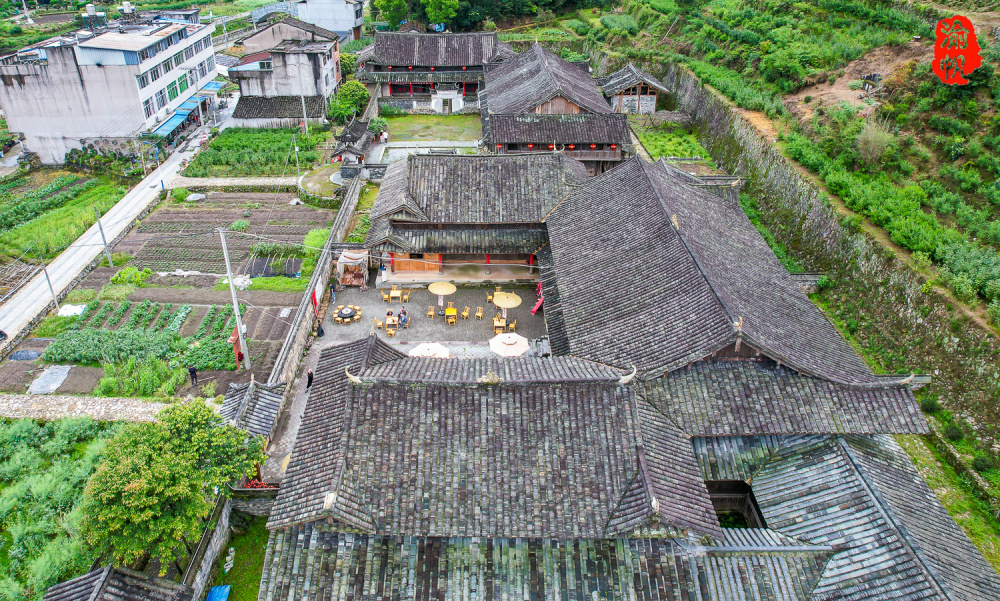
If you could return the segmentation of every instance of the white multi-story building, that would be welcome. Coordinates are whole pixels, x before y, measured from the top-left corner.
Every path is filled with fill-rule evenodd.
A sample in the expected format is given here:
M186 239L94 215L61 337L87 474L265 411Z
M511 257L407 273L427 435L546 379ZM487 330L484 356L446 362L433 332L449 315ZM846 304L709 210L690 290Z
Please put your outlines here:
M23 134L25 151L36 153L44 164L61 164L67 152L75 148L115 145L146 132L169 137L184 123L198 118L200 103L203 110L209 108L211 99L192 98L216 73L211 38L215 25L200 24L197 9L134 16L125 21L63 35L0 58L0 101L11 131Z

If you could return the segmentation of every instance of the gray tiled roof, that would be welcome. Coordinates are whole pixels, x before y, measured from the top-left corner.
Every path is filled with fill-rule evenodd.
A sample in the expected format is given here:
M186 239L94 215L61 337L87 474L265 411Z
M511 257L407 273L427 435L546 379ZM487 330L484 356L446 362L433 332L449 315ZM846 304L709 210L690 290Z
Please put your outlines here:
M191 588L166 579L154 577L127 569L108 566L70 580L54 585L45 593L43 601L190 601L193 593Z
M226 420L237 420L236 425L254 435L269 437L276 423L286 385L282 383L272 385L251 381L238 386L232 386L227 390L220 413Z
M302 109L302 99L298 96L275 96L271 97L255 96L241 96L238 101L233 114L233 119L263 119L286 118L301 118L303 114ZM309 118L325 117L325 102L323 96L305 97L307 114Z
M491 115L488 120L489 126L486 140L491 144L506 143L553 143L557 144L604 143L631 147L631 138L627 115L619 113L582 113L578 114L549 114Z
M881 435L873 437L804 437L694 438L694 444L702 474L707 479L733 479L749 481L768 528L807 544L832 546L836 551L810 596L811 600L920 599L986 600L1000 598L1000 579L954 523L903 452L889 436ZM950 597L941 593L948 588Z
M571 101L584 111L596 113L611 113L612 109L589 73L581 66L572 64L546 50L536 43L527 50L488 70L485 76L485 90L489 98L488 109L491 114L513 114L533 112L537 106L560 95Z
M369 121L362 121L352 117L352 120L336 138L339 142L333 152L333 156L337 156L347 151L360 155L365 155L373 142L374 134L368 130Z
M473 156L413 155L389 165L370 214L372 221L365 244L370 248L422 252L534 252L545 242L539 227L529 229L513 228L490 230L467 228L446 228L432 231L424 228L393 227L390 220L443 224L510 225L539 224L546 212L567 194L571 186L581 183L589 177L582 163L560 154L540 153L531 155Z
M630 62L620 70L598 79L597 82L606 96L611 96L621 91L639 84L644 83L655 87L660 91L667 92L668 90L653 76L639 69Z
M340 456L341 437L343 433L345 409L349 394L349 382L344 374L345 367L350 367L356 373L367 366L384 361L399 359L405 356L373 335L368 338L324 350L315 370L316 375L286 475L270 513L269 527L297 521L308 521L321 515L326 492L331 478L330 467Z
M341 524L372 533L421 536L596 537L651 523L718 536L718 523L697 470L689 440L657 410L633 397L634 388L617 384L617 371L578 359L521 358L512 360L404 359L360 370L362 382L345 390L328 383L347 376L322 371L323 387L314 386L299 441L276 505L290 509L272 512L271 528L329 516ZM328 442L318 449L301 439L313 437L314 419L326 425ZM506 381L496 385L474 383L491 369ZM321 364L345 352L339 348L324 353ZM311 478L302 478L300 471L308 469Z
M403 33L377 31L371 49L371 59L381 65L404 66L442 67L449 66L480 66L509 52L509 46L499 41L496 34L492 32L464 33Z
M800 374L766 361L704 361L673 371L663 377L643 382L646 399L661 409L686 433L693 436L734 436L776 434L840 433L844 434L927 433L927 424L909 388L901 386L855 388Z
M358 375L364 380L370 379L385 382L399 382L473 384L482 376L491 370L505 382L512 384L529 383L615 382L623 375L620 371L598 363L572 357L555 357L544 360L523 357L501 358L480 358L460 360L432 358L408 357L403 359L371 366Z
M697 546L682 540L662 539L572 540L396 537L346 533L329 524L316 523L273 531L266 548L260 599L299 598L303 592L323 591L332 599L357 599L361 598L472 601L480 599L511 601L554 599L629 599L637 601L731 601L739 599L805 601L832 553L828 547L808 545L764 531L728 531L719 546ZM747 551L733 552L734 545L746 546Z
M884 386L795 283L737 204L688 184L662 167L634 158L574 189L546 218L562 312L572 354L627 368L634 365L648 377L659 375L708 356L740 339L772 358L801 371L842 383Z

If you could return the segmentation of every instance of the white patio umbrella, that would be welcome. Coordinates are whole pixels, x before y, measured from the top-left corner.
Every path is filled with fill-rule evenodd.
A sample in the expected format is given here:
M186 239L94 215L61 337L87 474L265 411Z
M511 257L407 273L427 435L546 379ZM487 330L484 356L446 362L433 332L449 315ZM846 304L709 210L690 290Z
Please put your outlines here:
M490 346L491 350L499 355L508 357L519 356L528 351L530 347L528 340L526 338L515 333L503 333L496 336L490 340Z
M418 345L409 351L408 355L415 357L423 357L446 358L450 357L451 355L447 347L438 343L426 342Z

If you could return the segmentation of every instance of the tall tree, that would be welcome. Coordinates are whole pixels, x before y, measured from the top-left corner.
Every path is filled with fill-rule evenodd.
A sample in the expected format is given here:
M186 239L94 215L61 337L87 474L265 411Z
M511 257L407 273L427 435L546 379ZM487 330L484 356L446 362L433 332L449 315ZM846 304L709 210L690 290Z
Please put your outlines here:
M398 29L400 24L406 17L408 13L408 8L406 0L375 0L375 5L379 10L383 19L387 21L392 29Z
M246 433L228 424L201 400L174 405L160 413L159 422L130 425L108 442L103 462L85 487L82 509L81 531L87 542L101 554L110 554L117 563L135 566L142 564L150 557L159 558L164 573L169 563L178 559L187 541L196 539L213 506L212 499L215 490L226 491L225 484L239 477L252 474L256 463L263 461L263 441L260 437L249 438Z
M459 5L459 0L421 0L428 18L431 23L445 23L449 22L456 16Z

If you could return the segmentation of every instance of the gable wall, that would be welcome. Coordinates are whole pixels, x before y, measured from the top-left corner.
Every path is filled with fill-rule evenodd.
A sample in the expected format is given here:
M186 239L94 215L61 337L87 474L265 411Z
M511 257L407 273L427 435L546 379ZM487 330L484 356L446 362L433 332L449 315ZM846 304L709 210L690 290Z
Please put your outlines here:
M538 114L577 114L581 112L580 107L571 101L561 96L556 96L550 100L536 107L534 112Z

